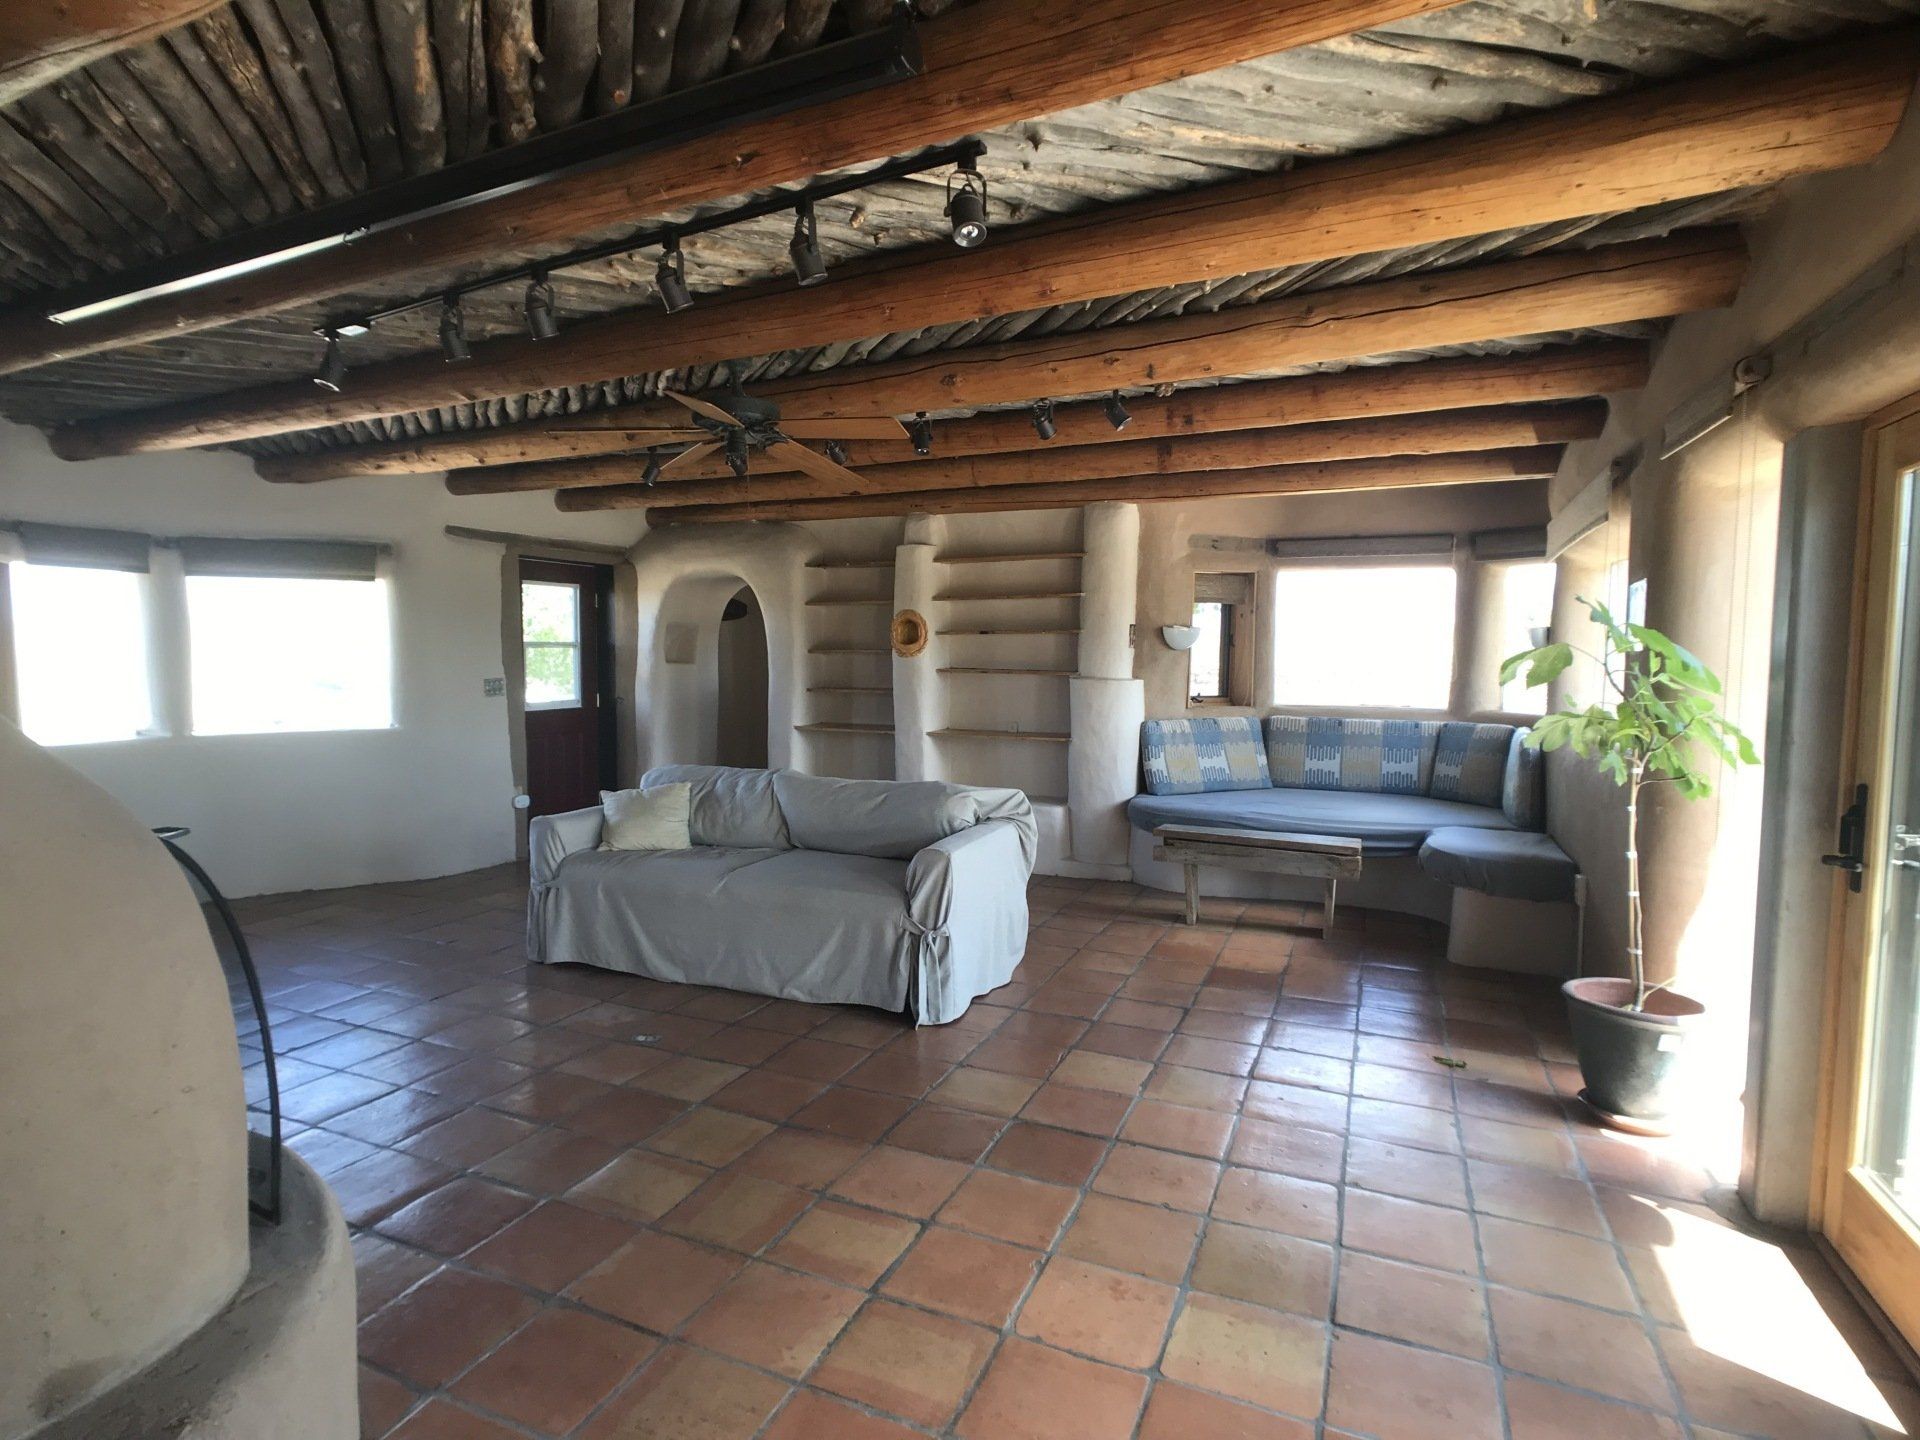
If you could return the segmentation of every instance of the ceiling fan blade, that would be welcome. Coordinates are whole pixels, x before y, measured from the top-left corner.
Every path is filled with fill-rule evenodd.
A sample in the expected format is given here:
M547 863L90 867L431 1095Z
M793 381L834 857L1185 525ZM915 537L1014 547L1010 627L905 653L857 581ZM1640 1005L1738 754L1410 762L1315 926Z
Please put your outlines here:
M660 472L663 476L677 469L692 465L723 448L719 444L712 442L693 445L664 462Z
M663 392L665 397L710 420L730 426L738 426L742 423L732 414L716 404L679 392L669 390Z
M793 439L905 440L909 437L905 427L893 417L856 417L840 419L804 419L784 420L779 423L781 431Z
M861 478L857 473L790 439L774 441L767 449L767 453L814 477L843 485L860 486Z
M627 436L642 444L665 444L703 441L709 438L710 432L694 428L635 425L577 425L563 429L551 429L545 432L549 437L564 438L568 436L584 434L614 434Z

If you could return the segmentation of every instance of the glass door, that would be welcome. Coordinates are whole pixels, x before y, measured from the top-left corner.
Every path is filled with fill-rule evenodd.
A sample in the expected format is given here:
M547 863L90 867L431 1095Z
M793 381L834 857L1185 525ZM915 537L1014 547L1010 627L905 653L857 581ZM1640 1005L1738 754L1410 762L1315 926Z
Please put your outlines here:
M1822 1226L1838 1251L1909 1340L1920 1344L1920 414L1884 424L1872 434L1865 537L1868 555L1860 634L1850 852L1859 862L1851 876L1839 977L1829 1175Z

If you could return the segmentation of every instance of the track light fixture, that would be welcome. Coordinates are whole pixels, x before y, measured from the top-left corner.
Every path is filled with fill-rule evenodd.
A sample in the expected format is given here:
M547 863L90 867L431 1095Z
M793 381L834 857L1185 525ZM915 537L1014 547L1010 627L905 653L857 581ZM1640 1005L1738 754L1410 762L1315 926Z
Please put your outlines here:
M812 200L803 200L797 208L794 231L789 247L789 253L797 281L802 286L816 285L828 278L827 265L818 243L817 221Z
M828 440L824 447L827 458L837 465L845 466L848 462L849 456L845 445L840 440Z
M537 340L551 339L558 335L559 329L554 290L544 271L535 271L527 289L524 304L526 322L530 336Z
M1132 417L1117 389L1104 401L1104 409L1106 417L1115 431L1124 430L1131 422Z
M445 362L450 363L462 362L471 359L471 350L466 333L464 314L459 296L449 296L444 303L439 325L439 340Z
M661 259L656 269L655 284L660 304L665 313L674 315L692 306L693 300L685 280L685 262L677 235L666 240Z
M641 482L648 487L654 486L658 480L661 472L661 465L656 452L653 448L649 448L646 455L646 459Z
M949 219L952 242L963 248L974 248L984 243L988 234L986 211L986 187L973 156L965 156L957 162L955 170L948 176L944 212Z
M925 412L917 412L915 418L906 426L916 455L923 457L931 455L933 447L933 436L931 424Z
M325 332L326 343L322 364L313 379L317 386L336 393L342 389L347 371L339 333L332 329Z
M1042 441L1052 440L1058 431L1054 416L1054 402L1050 399L1034 401L1031 410L1032 422L1037 435Z

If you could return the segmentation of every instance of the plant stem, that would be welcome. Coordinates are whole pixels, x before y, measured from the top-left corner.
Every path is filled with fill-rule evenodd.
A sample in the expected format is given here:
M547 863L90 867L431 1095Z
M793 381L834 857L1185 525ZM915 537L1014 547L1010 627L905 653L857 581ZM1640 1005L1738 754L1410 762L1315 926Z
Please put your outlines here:
M1644 1007L1648 992L1645 976L1643 945L1643 916L1640 889L1640 870L1638 845L1639 801L1646 765L1645 757L1636 757L1629 774L1627 806L1627 881L1626 894L1629 924L1628 953L1634 990L1633 1010L1638 1011Z

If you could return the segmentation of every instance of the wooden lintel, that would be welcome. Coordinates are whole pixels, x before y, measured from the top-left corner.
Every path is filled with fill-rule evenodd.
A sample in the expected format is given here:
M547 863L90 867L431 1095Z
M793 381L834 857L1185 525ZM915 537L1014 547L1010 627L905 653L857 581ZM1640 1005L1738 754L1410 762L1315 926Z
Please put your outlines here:
M798 521L886 516L910 513L974 513L1074 507L1107 500L1152 502L1483 483L1543 478L1555 472L1562 447L1544 446L1475 454L1396 457L1230 471L1002 487L950 492L925 492L758 504L649 508L646 516L652 525L754 521ZM630 501L611 507L597 502L603 492L562 490L555 497L560 509L634 508L646 501Z

